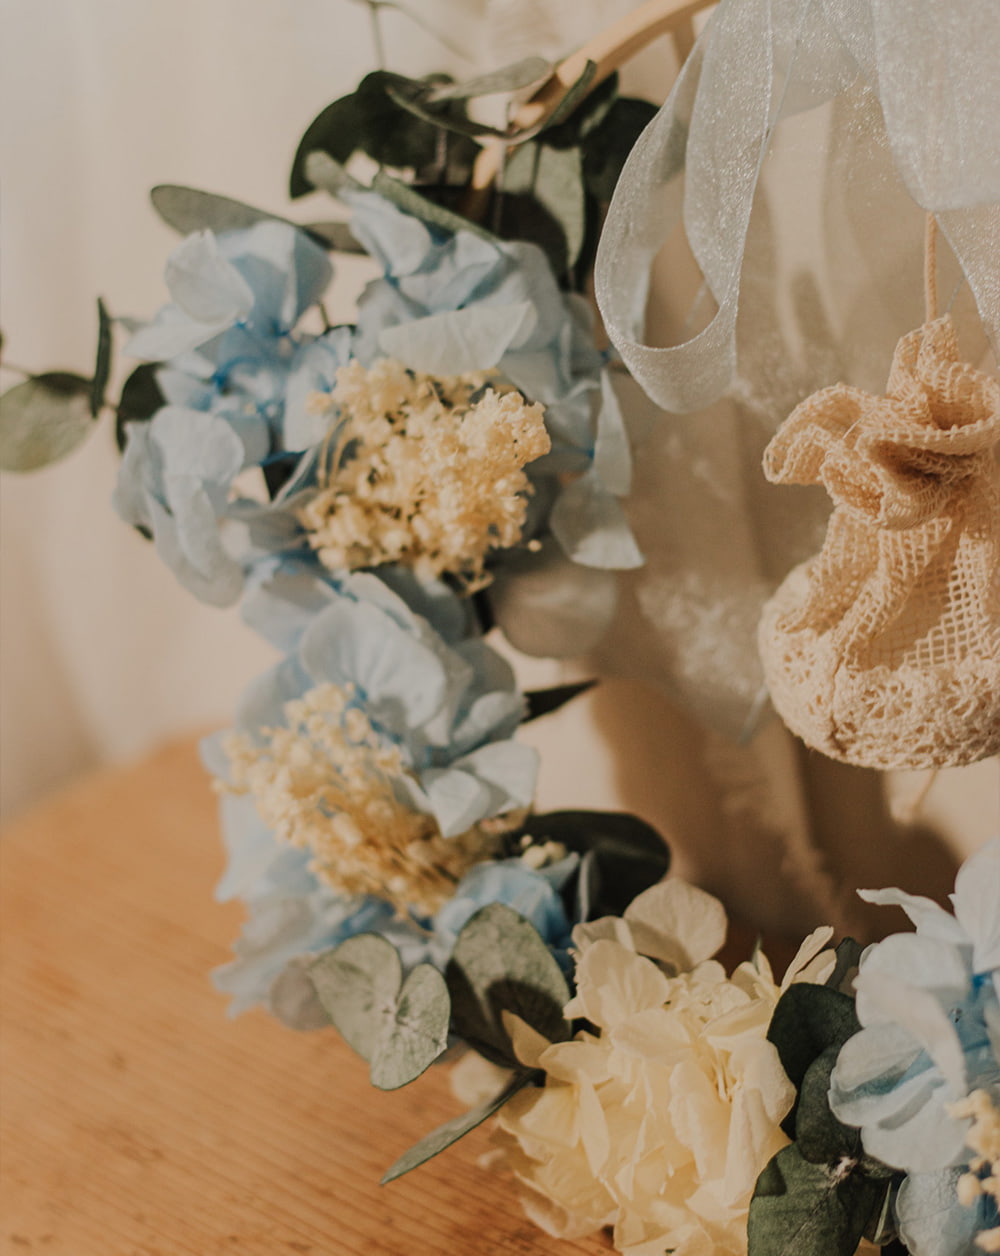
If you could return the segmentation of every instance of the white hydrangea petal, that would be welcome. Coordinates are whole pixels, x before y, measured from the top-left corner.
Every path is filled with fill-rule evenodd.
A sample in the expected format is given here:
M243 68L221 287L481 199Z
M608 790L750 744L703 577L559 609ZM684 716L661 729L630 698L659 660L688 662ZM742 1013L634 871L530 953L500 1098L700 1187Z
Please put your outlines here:
M635 898L625 911L624 917L627 922L645 926L653 934L664 940L663 950L652 957L672 961L678 944L683 950L686 968L691 968L714 955L724 943L727 930L727 920L724 906L714 896L678 877L671 877L646 890Z
M965 862L958 872L952 900L958 921L973 944L973 968L976 973L990 972L1000 968L1000 837L993 839Z
M599 940L609 940L634 951L631 930L622 917L603 917L596 920L578 924L572 930L572 943L576 951L582 954L590 945Z
M612 941L595 941L581 956L577 968L577 995L573 1003L583 1008L585 1016L596 1025L609 1028L636 1012L663 1005L669 994L669 985L666 977L654 964Z
M790 985L801 980L810 980L816 983L822 983L830 974L836 965L836 956L832 951L815 966L814 961L819 960L823 951L834 935L833 926L820 926L806 937L786 970L781 986L782 991ZM809 971L810 977L804 976Z
M501 1016L503 1026L511 1040L515 1056L526 1067L534 1069L539 1068L542 1055L552 1043L515 1013L507 1009L502 1009Z

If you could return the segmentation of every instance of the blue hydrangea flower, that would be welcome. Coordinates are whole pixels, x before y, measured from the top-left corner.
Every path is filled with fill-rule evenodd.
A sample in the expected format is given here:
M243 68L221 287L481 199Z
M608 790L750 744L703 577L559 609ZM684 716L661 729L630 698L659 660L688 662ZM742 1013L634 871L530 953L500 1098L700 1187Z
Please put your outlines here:
M971 1223L953 1193L945 1213L929 1204L970 1160L965 1138L968 1122L951 1116L948 1106L980 1087L1000 1097L1000 837L967 860L959 872L952 900L954 916L931 901L893 889L861 892L866 901L901 906L916 926L915 933L893 935L864 952L857 981L857 1013L863 1029L844 1045L831 1079L830 1106L840 1120L860 1127L866 1152L911 1175L910 1184L898 1197L900 1227L913 1235L915 1256L954 1256L974 1249L961 1238ZM927 1245L932 1232L938 1245Z

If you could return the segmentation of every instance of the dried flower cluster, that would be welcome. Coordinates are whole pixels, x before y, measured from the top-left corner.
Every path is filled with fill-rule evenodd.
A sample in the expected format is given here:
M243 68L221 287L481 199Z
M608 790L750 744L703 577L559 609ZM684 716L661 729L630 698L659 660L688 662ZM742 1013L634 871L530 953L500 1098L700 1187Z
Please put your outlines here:
M247 734L232 733L223 744L231 766L231 782L219 787L252 796L261 817L280 840L313 853L312 871L322 882L346 896L375 894L401 911L430 917L450 897L463 874L474 864L495 852L501 825L484 822L453 838L443 838L433 817L413 810L398 798L393 783L407 772L399 748L383 740L363 711L353 704L353 687L322 684L283 706L287 726L260 729L261 741Z
M1000 1108L987 1091L978 1088L965 1099L949 1107L950 1114L957 1119L971 1118L972 1123L966 1135L966 1142L975 1154L966 1173L958 1180L958 1200L966 1207L973 1206L980 1195L990 1195L1000 1206ZM986 1252L1000 1252L1000 1225L977 1234L976 1243Z
M441 378L409 370L396 361L381 360L368 370L355 360L338 370L335 389L321 398L332 419L328 467L320 472L320 490L298 514L321 561L331 569L354 569L403 562L423 576L457 575L475 588L485 583L484 562L489 550L516 545L523 529L530 486L522 468L551 448L541 405L529 404L517 391L486 388L486 372Z

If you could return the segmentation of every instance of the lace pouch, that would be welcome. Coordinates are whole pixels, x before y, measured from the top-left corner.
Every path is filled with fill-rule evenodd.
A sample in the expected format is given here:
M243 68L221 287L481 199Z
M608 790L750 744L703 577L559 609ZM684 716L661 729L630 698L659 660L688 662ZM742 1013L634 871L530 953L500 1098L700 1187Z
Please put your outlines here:
M758 635L772 701L785 723L809 745L837 759L874 768L919 768L970 763L1000 750L1000 507L995 450L1000 442L1000 383L961 360L951 319L946 315L905 336L897 345L884 398L840 384L811 395L792 412L765 450L764 472L773 483L824 484L835 504L820 554L793 570L764 608Z

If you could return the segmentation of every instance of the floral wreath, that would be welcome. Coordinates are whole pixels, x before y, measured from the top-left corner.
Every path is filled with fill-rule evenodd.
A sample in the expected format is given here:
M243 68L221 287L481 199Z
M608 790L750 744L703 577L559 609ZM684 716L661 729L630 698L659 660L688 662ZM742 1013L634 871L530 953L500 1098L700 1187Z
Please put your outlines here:
M495 1116L497 1162L517 1179L528 1215L550 1234L575 1238L608 1225L625 1256L850 1255L861 1240L918 1256L1000 1251L1000 838L969 859L957 878L952 913L895 889L861 893L870 902L901 905L916 928L865 949L823 927L807 938L779 984L761 950L730 973L716 960L727 926L720 902L668 872L669 851L659 834L633 815L580 811L533 813L536 753L516 740L517 727L573 699L585 684L525 694L485 635L497 625L528 653L579 655L601 635L614 613L615 572L643 561L620 503L630 490L631 454L615 386L622 361L599 345L586 298L602 210L652 106L627 98L592 59L532 126L497 132L470 117L470 101L550 83L551 67L535 58L469 83L376 72L321 113L304 133L290 178L292 197L323 188L350 210L350 222L298 225L218 196L177 187L154 188L153 206L184 237L166 263L169 304L133 331L125 351L139 360L114 407L122 461L114 503L191 593L213 606L239 604L245 622L281 650L282 661L247 689L232 731L207 740L203 756L219 787L228 866L217 894L248 907L234 960L214 975L236 1013L260 1003L294 1030L334 1028L369 1064L372 1085L396 1090L456 1054L462 1090L480 1101L401 1155L382 1180L410 1172ZM102 302L94 378L58 371L31 377L6 394L3 464L24 471L70 452L105 406L114 322ZM330 251L364 252L382 272L363 289L353 325L330 326L321 303L333 277ZM492 190L480 177L496 136L515 146ZM358 152L380 167L369 187L346 168Z

